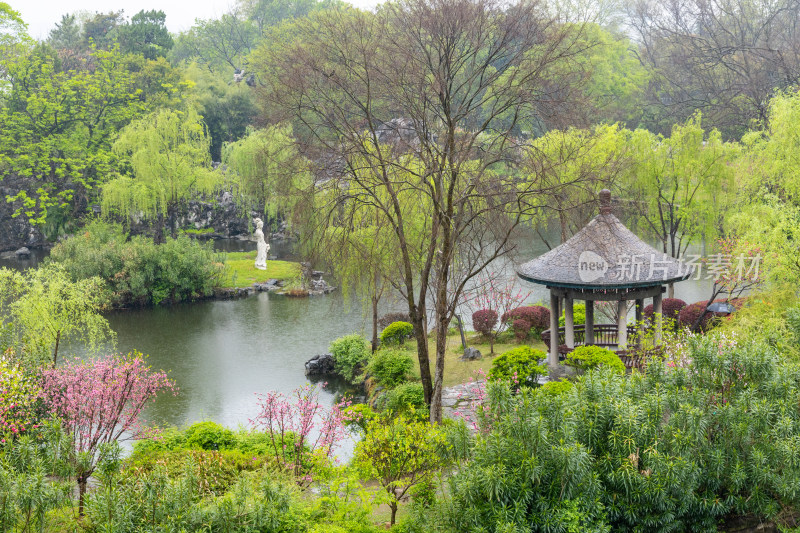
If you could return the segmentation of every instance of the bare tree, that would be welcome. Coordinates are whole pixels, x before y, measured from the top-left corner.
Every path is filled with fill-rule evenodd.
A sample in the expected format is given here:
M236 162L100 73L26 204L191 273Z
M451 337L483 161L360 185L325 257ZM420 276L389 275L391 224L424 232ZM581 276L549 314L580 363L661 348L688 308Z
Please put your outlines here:
M628 22L640 43L641 60L650 67L654 75L650 89L650 101L663 114L662 133L666 133L672 123L686 121L698 108L709 121L729 138L737 138L756 122L766 123L768 102L774 90L796 85L800 78L800 0L778 0L767 2L759 0L639 0L632 3L628 12Z
M581 35L581 26L559 24L534 0L510 4L494 0L406 0L383 5L374 15L350 9L336 9L298 24L291 41L266 51L257 61L270 75L262 94L267 115L294 119L296 136L307 152L336 154L344 169L317 182L315 221L321 226L337 225L347 231L350 220L377 211L389 227L395 254L385 277L406 301L415 332L422 383L433 421L440 421L447 330L465 285L491 262L512 250L511 237L521 222L547 205L538 176L519 172L515 167L526 147L511 134L522 124L545 127L569 120L569 101L584 78L573 59L589 45ZM435 329L435 371L431 376L427 330L430 305Z

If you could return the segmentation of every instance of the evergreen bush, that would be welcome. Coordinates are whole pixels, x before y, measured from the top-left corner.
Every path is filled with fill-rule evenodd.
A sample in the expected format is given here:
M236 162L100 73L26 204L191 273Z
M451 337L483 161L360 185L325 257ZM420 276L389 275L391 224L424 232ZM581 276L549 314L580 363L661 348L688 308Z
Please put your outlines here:
M379 384L387 388L393 388L408 380L414 365L414 361L408 353L400 350L392 349L381 349L373 355L367 366L367 372L371 374L375 377Z
M546 358L545 352L533 349L528 346L521 346L505 352L495 358L487 377L493 381L513 382L515 386L535 386L539 377L548 374L547 368L539 362Z
M331 343L330 348L330 352L334 358L336 371L349 382L354 382L371 355L371 348L368 341L362 336L357 334L353 334L338 338Z
M169 238L160 246L145 236L128 237L120 225L95 220L91 222L79 233L62 241L52 248L49 260L62 265L73 280L85 279L96 276L104 280L111 294L114 305L120 307L135 305L157 305L161 303L184 301L210 295L222 279L224 268L221 255L214 252L211 242L204 243L184 236L175 239Z
M386 345L392 345L403 344L406 338L408 338L413 332L413 325L407 322L400 321L392 323L384 329L380 336L381 344Z
M800 367L786 363L770 345L754 341L741 346L719 335L692 337L685 342L686 358L652 361L646 371L624 375L604 367L585 372L567 393L553 395L539 389L513 394L505 384L490 382L484 412L471 459L460 466L448 482L448 501L435 504L409 524L407 531L610 531L633 532L717 531L719 521L728 516L751 516L761 521L789 519L800 504L800 466L795 459L800 453Z
M593 369L602 366L609 368L616 372L625 373L625 368L624 364L616 353L612 351L598 346L589 345L577 347L566 356L565 364L585 370Z

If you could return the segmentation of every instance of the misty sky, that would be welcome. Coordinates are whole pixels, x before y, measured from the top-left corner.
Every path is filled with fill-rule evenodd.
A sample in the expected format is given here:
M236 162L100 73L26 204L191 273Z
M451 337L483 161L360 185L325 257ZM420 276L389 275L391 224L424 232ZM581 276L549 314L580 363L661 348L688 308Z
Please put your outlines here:
M28 25L29 34L33 37L39 39L45 38L54 24L60 20L63 14L77 11L102 12L123 9L128 18L143 9L160 9L166 13L166 23L170 31L175 32L188 29L196 18L216 18L226 11L232 2L228 0L22 0L5 0L12 8L21 13L23 19ZM350 0L351 4L361 7L370 7L376 4L377 0Z

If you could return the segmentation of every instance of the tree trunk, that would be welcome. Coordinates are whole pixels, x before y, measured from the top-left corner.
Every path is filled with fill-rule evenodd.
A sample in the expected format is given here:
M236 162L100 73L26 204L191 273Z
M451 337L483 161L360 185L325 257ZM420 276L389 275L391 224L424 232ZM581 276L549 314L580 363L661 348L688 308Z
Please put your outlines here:
M668 286L667 297L670 298L674 298L675 289L674 287L674 283L669 283Z
M57 363L57 357L60 341L60 337L61 333L60 329L57 333L56 340L54 348L53 357L53 368L55 368Z
M420 379L423 387L425 403L431 405L433 394L432 378L430 368L430 362L426 331L426 321L424 312L418 312L417 307L409 308L410 317L414 328L414 333L417 344L417 352L420 371Z
M461 318L459 314L456 314L455 317L457 321L458 326L461 339L462 347L465 350L467 347L463 325Z
M448 321L445 313L441 313L439 308L445 306L437 301L436 351L436 361L433 392L433 396L430 406L430 419L431 423L440 423L442 420L442 401L443 377L446 348L448 325Z
M394 501L389 504L390 506L391 511L390 526L394 526L396 518L396 514L398 509L398 505L396 501Z
M164 232L166 223L163 213L159 213L157 219L155 231L154 236L154 244L161 244L165 242Z
M373 353L377 350L378 346L378 298L375 294L372 297L372 351Z
M87 488L88 475L83 474L79 475L77 479L79 491L79 517L84 517L84 500Z

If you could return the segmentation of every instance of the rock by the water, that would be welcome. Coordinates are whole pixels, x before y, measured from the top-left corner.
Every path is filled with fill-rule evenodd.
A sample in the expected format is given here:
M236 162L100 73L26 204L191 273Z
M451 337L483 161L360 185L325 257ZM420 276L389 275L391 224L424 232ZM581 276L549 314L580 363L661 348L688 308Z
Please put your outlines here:
M13 251L6 251L4 252L0 252L0 260L3 260L16 259L16 253Z
M480 351L473 347L466 347L463 354L460 358L460 360L465 361L470 361L482 359L482 355Z
M305 363L305 375L335 374L335 361L331 353L327 353L325 354L317 355L313 357Z
M26 247L21 247L15 251L15 254L18 259L26 259L30 258L31 254L30 250Z
M253 287L255 290L260 292L276 290L280 288L280 282L276 279L270 279L262 283L257 282L253 283Z

